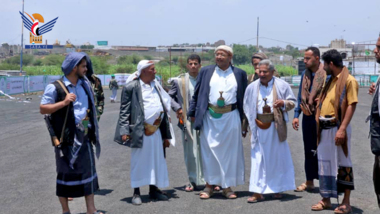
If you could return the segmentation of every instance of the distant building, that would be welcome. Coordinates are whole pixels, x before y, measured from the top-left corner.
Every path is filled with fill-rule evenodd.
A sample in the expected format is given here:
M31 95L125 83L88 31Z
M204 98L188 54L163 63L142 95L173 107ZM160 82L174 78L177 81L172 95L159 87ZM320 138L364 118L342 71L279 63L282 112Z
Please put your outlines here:
M123 51L156 51L156 47L140 46L111 46L111 48L116 50Z
M334 39L336 40L331 41L330 48L335 49L339 49L346 48L346 41L343 39L337 40L339 39Z
M213 46L217 47L221 45L225 45L226 44L224 40L219 40L213 44L215 45Z

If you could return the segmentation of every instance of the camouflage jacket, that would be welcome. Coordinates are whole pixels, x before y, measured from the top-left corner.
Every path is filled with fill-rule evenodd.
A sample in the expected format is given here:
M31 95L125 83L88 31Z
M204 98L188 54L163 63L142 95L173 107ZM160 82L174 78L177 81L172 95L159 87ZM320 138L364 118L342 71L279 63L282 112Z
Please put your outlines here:
M94 92L95 105L97 110L97 117L98 121L100 120L100 116L103 114L104 106L104 94L102 86L101 81L97 76L93 74L91 77L92 77L91 85Z

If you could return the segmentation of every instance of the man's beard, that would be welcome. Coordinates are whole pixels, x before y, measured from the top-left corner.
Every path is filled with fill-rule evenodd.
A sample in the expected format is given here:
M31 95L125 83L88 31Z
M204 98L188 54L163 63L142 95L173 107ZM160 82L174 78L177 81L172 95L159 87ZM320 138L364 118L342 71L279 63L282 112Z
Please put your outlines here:
M376 59L377 63L379 63L380 65L380 58Z
M83 75L78 72L77 73L78 78L82 78L86 75Z

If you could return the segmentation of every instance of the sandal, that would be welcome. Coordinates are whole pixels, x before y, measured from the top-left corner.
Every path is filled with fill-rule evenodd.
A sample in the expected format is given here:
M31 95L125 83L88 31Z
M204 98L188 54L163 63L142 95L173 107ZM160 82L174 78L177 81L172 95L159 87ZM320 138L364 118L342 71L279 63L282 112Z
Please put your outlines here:
M331 209L332 205L330 204L326 204L322 201L319 201L318 203L312 206L311 210L314 211L320 211L328 209Z
M338 206L334 211L335 214L344 214L351 213L352 211L351 206L347 205L349 206L342 204ZM344 206L346 207L343 207Z
M265 197L263 195L259 194L254 194L253 196L248 198L247 201L249 203L255 203L260 202L265 200Z
M220 191L221 189L221 187L217 185L215 186L214 187L214 191Z
M187 192L191 192L194 191L194 186L190 183L185 187L185 191Z
M230 187L228 188L223 189L222 195L226 197L228 199L236 199L237 197L236 193L234 193Z
M213 188L205 187L207 188L203 188L205 189L199 193L200 198L203 199L209 199L213 194Z
M297 189L293 191L297 192L312 191L316 188L313 186L307 186L306 183L302 183L301 185L296 188Z

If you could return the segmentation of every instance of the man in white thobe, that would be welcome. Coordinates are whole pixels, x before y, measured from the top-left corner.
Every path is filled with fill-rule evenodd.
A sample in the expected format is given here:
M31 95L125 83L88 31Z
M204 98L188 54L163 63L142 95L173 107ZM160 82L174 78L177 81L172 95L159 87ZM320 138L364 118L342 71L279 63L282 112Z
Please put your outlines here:
M244 184L244 158L242 140L242 134L245 136L241 128L241 120L245 118L243 110L243 100L245 91L247 84L247 77L246 72L231 65L233 53L232 48L222 45L215 50L215 57L216 65L212 65L203 67L198 75L194 93L189 109L188 116L192 118L195 130L200 130L200 140L202 163L204 179L207 183L205 188L200 194L200 199L207 199L211 197L214 191L213 185L220 185L223 189L223 195L229 199L235 199L237 196L230 187Z
M268 194L275 193L273 198L282 198L281 192L295 189L294 169L289 146L286 140L287 136L287 131L286 124L288 121L288 116L287 112L294 108L296 99L288 83L278 78L273 76L275 70L273 64L268 60L262 60L259 64L259 79L248 86L244 98L244 111L247 117L252 134L251 139L251 171L249 191L254 193L252 197L248 198L248 202L252 203L264 200L263 194Z
M131 147L131 187L134 188L134 194L132 200L132 204L137 205L141 204L140 190L139 187L149 185L149 196L154 199L163 200L168 200L167 196L161 192L158 188L163 188L169 186L168 174L167 167L164 155L163 142L165 147L169 146L168 139L171 139L167 109L169 105L165 103L162 93L166 93L158 86L154 80L156 71L153 62L145 60L138 64L138 77L123 88L119 121L120 129L120 134L123 142L127 141L127 145Z

